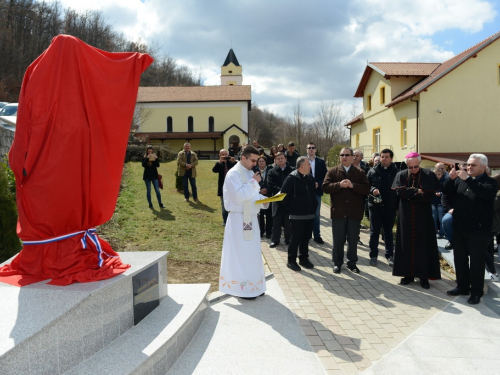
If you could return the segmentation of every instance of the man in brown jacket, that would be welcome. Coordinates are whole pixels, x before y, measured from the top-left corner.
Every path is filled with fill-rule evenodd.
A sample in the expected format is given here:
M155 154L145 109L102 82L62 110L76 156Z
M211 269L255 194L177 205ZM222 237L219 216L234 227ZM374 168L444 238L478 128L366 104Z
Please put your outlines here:
M344 257L344 245L347 239L348 244L347 255L347 268L355 273L361 272L356 265L358 259L357 254L357 243L360 231L360 225L363 214L363 208L364 196L369 194L370 186L365 173L353 165L353 149L346 147L341 150L340 155L341 164L332 168L328 171L322 186L323 192L330 194L331 200L331 211L333 242L333 247L332 256L334 265L333 270L334 273L340 273Z
M182 177L185 200L185 202L189 202L190 192L189 194L188 181L191 185L194 202L198 202L197 190L196 181L196 167L198 164L198 159L196 154L191 151L191 147L190 143L184 143L183 150L178 153L177 164L178 162L178 175Z

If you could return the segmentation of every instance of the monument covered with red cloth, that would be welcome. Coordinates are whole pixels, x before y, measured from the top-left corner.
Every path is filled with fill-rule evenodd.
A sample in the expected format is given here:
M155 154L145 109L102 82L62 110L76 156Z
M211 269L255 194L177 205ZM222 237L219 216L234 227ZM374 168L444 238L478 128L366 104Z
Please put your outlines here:
M9 154L10 164L16 178L17 203L19 214L17 233L23 242L23 248L10 264L0 268L0 282L21 286L49 279L52 285L66 285L76 282L88 282L110 278L125 271L130 266L122 263L119 256L107 242L97 236L95 227L106 222L112 217L118 197L126 148L141 74L153 61L149 55L138 53L109 53L90 46L72 36L60 35L53 38L50 47L28 67L22 84L14 143Z

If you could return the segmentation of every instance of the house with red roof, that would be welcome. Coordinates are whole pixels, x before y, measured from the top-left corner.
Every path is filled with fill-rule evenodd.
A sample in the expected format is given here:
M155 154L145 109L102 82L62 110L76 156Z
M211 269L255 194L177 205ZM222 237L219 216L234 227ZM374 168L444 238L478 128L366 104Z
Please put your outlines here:
M500 170L500 32L442 63L371 62L367 64L354 97L363 98L363 112L344 125L350 129L351 147L363 150L366 157L385 148L391 148L395 155L394 161L404 161L404 157L408 152L415 151L422 155L422 166L429 167L439 161L449 164L466 161L471 153L483 153L489 158L489 167Z

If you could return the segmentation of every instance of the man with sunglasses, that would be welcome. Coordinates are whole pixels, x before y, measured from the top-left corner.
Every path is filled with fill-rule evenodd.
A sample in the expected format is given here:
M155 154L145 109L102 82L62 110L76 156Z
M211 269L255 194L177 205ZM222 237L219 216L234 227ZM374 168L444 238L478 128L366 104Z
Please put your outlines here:
M307 156L309 160L311 167L311 173L316 183L316 191L317 206L314 220L313 225L313 237L315 242L319 244L324 244L320 231L320 219L321 199L323 192L321 186L323 182L327 172L326 164L324 160L316 156L316 152L317 150L315 144L310 141L307 146Z
M333 242L333 247L332 256L334 265L333 272L337 274L341 272L341 267L344 261L344 245L347 239L348 244L347 253L347 268L354 273L361 273L356 264L358 260L357 253L357 243L360 231L360 225L363 215L363 208L364 197L370 192L370 186L365 173L353 165L353 152L351 148L346 147L341 150L340 155L341 164L328 170L326 177L322 185L323 192L330 194L331 202L331 211Z
M394 179L392 187L396 192L399 199L398 220L394 258L393 276L402 276L401 285L407 285L414 281L415 276L419 278L422 288L430 289L429 279L441 279L440 271L439 254L433 221L431 204L436 191L440 190L440 184L434 172L420 168L421 157L418 153L412 152L406 155L405 160L408 169L400 171Z
M449 175L449 180L445 183L444 192L453 199L453 229L454 261L456 269L457 287L447 292L451 296L469 295L468 304L478 304L483 294L485 256L491 237L491 229L493 224L494 210L494 200L499 187L496 180L488 176L486 172L488 160L484 154L471 154L468 160L466 168L452 169Z

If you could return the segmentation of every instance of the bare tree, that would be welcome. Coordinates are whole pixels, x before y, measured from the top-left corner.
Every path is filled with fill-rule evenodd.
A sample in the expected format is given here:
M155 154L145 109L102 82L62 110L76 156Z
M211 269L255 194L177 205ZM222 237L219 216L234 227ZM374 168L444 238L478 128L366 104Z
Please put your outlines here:
M293 112L292 132L293 136L293 140L296 145L296 150L302 150L302 146L305 141L304 137L307 131L308 125L304 118L305 114L301 106L300 99L298 99L296 104L294 105Z
M318 136L320 146L324 153L326 154L330 148L338 144L345 143L346 135L346 130L344 126L346 121L346 117L343 104L341 103L336 103L332 100L328 101L322 101L317 109L314 121L314 127Z

